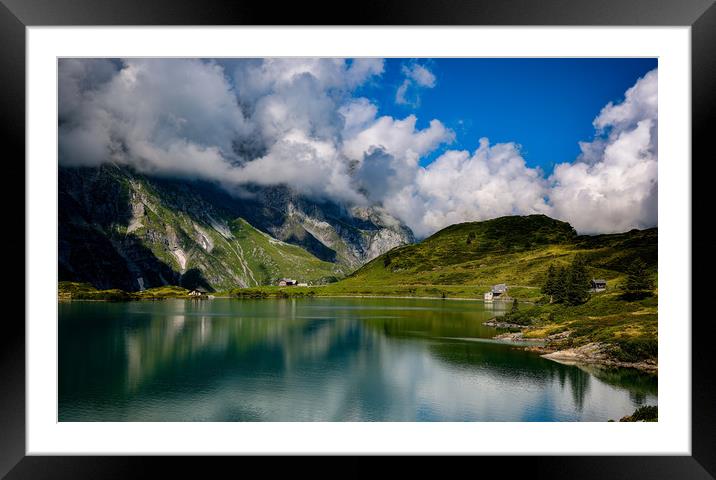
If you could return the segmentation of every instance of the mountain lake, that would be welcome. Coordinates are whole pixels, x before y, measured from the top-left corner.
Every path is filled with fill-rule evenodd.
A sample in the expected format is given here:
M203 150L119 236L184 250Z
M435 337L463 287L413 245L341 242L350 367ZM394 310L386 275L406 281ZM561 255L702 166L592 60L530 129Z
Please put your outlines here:
M637 406L657 403L657 376L634 370L565 365L491 339L498 331L482 323L503 312L477 301L388 298L333 298L241 300L217 298L209 300L177 300L118 302L71 301L59 303L59 421L606 421L632 414Z

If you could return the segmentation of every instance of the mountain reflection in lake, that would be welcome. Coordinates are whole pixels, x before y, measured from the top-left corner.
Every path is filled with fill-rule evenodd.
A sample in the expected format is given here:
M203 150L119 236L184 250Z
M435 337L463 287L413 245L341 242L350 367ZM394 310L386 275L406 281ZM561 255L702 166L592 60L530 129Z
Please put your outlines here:
M631 414L638 405L657 403L657 377L629 370L611 370L563 365L513 347L489 341L496 331L481 324L498 313L479 302L434 300L321 298L317 299L244 300L216 299L207 301L177 300L117 303L95 302L72 302L59 304L59 421L605 421Z

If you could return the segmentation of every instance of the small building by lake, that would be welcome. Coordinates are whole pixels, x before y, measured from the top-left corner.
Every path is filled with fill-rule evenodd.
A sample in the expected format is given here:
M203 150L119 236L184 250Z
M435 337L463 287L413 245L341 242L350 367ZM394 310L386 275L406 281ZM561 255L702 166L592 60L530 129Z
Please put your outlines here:
M197 288L191 290L188 294L189 296L197 298L201 297L205 297L208 295L208 291L205 289L201 287L197 287Z
M281 278L278 282L278 286L296 286L298 282L294 279L286 278Z
M607 284L606 280L602 279L592 279L591 282L591 286L592 290L596 292L605 291L607 287Z
M486 292L484 295L484 301L489 302L496 300L503 300L509 298L507 294L508 288L506 284L497 284L492 287L490 291Z
M507 295L507 292L508 288L506 284L498 284L493 286L491 292L494 298L505 296Z

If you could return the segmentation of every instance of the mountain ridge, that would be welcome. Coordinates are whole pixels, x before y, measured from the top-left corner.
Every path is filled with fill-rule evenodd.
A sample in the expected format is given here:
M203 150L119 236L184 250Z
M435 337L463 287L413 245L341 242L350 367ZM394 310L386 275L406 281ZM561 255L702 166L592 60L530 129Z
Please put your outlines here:
M273 284L282 275L317 284L335 281L365 261L398 244L413 241L412 232L402 225L382 225L371 219L353 219L337 205L309 201L285 188L255 189L256 197L249 199L231 196L219 187L208 183L143 175L128 167L107 163L98 167L59 167L59 281L87 282L101 289L114 288L133 291L166 285L201 286L212 290Z

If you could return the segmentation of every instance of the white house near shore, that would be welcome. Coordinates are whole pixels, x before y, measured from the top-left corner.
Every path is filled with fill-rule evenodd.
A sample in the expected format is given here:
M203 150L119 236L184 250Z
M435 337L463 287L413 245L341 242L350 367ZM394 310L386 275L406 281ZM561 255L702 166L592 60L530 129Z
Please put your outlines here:
M492 287L492 291L493 297L500 297L498 296L506 295L507 291L508 288L506 284L497 284Z
M506 284L497 284L492 287L492 289L484 294L484 301L489 302L494 300L498 300L508 298L507 292L508 288Z

